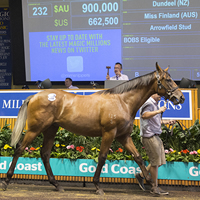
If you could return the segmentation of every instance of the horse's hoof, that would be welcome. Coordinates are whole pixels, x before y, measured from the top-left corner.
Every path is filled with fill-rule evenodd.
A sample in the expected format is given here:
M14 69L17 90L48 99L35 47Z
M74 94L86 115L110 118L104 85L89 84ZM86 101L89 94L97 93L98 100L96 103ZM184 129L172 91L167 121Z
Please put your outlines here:
M105 195L104 191L102 189L98 189L96 192L97 195Z
M7 187L7 183L4 181L2 181L1 186L3 191L6 191Z
M62 186L59 186L55 189L60 192L64 192L64 190Z

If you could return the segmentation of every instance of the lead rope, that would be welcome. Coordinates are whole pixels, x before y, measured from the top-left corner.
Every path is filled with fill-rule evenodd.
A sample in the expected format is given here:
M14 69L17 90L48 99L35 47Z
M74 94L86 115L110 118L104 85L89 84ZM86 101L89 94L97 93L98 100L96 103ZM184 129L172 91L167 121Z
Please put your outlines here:
M162 126L164 126L164 128L166 131L167 132L166 137L166 146L168 146L168 139L169 135L173 135L171 133L170 126L172 125L169 125L169 129L164 123L163 120L162 116L163 118L163 111L161 114L161 118ZM164 105L165 107L167 103L167 100L165 100Z
M186 135L185 131L186 133L186 129L187 130L190 136L191 133L187 127L183 125L183 123L177 120L176 119L176 123L172 125L171 123L169 126L169 128L165 125L162 118L163 114L163 111L161 114L161 118L162 126L163 124L165 131L166 129L167 134L166 135L166 143L168 143L168 137L173 135L173 130L176 124L178 124L181 129L182 133L184 133L185 137ZM165 100L164 105L165 107L168 101L166 100ZM183 130L183 126L185 129L185 130ZM166 144L167 146L169 145L167 144ZM171 126L171 130L170 128Z

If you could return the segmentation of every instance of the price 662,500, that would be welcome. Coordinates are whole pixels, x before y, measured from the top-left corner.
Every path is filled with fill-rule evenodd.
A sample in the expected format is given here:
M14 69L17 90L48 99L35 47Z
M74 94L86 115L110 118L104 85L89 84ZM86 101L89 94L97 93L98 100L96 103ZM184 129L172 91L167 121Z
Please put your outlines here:
M111 25L117 25L119 24L119 20L118 17L107 17L103 18L99 17L100 18L89 18L88 20L88 24L91 26L102 26L106 25L104 26Z

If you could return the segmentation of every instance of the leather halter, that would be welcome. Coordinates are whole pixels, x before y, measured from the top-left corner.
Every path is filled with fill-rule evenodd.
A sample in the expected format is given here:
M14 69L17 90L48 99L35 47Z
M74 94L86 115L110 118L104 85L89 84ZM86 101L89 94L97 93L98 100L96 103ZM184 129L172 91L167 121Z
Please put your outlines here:
M160 79L160 75L159 75L158 71L156 71L157 75L156 73L157 83L157 87L158 85L157 89L157 93L158 93L158 89L162 90L160 89L164 88L166 92L169 97L169 99L171 99L173 92L178 89L178 86L170 90L166 89L166 88L161 82L159 79ZM166 101L166 99L168 98L164 97ZM165 70L164 72L166 73Z

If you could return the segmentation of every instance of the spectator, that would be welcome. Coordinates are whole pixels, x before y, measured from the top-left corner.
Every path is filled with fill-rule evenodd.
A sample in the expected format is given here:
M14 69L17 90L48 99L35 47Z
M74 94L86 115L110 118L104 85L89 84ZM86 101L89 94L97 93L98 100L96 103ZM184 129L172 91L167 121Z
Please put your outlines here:
M35 85L36 84L38 89L41 89L41 84L42 82L43 81L40 80L36 81Z
M67 89L80 89L77 87L72 85L72 79L70 78L66 78L65 81L65 85Z
M21 88L24 89L29 89L29 86L27 85L25 85Z

